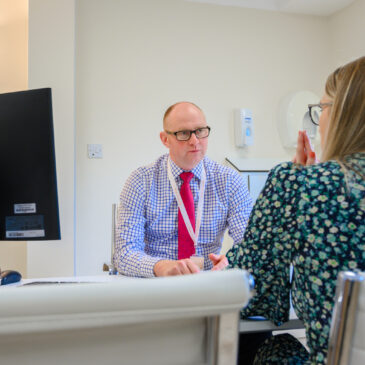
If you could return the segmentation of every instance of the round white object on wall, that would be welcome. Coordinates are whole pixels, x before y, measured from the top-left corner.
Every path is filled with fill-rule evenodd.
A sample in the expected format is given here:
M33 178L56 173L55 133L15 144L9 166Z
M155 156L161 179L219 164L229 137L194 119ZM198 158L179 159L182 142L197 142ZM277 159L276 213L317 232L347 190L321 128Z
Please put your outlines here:
M283 98L279 105L278 119L277 121L280 138L284 147L289 148L296 148L298 133L299 130L306 130L312 142L313 143L317 143L319 139L317 128L311 121L308 111L308 104L314 104L319 103L320 98L314 93L310 91L297 91L289 94Z

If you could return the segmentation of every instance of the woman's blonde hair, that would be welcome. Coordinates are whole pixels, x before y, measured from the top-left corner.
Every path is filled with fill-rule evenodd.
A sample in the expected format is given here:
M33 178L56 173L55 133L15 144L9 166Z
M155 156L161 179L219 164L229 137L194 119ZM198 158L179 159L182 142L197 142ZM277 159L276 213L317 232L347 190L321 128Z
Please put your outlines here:
M327 132L322 158L323 162L331 159L335 159L339 161L343 161L345 156L358 152L365 151L365 57L362 57L339 68L328 77L325 88L326 94L334 101L331 110L329 125Z

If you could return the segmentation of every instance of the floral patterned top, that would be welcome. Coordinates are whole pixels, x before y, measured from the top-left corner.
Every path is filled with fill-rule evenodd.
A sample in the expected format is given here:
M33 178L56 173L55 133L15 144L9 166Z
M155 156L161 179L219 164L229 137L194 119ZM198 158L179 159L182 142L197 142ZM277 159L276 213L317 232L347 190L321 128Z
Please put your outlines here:
M242 243L234 246L227 254L230 267L247 269L254 275L256 293L247 307L240 312L243 319L252 316L264 316L278 325L288 320L290 305L290 293L296 314L305 324L307 343L310 351L309 364L325 364L327 353L329 333L338 272L345 270L365 271L365 153L357 153L347 157L344 162L347 171L336 161L330 161L306 167L287 162L279 165L271 171L264 187L252 211ZM290 277L290 263L294 266L292 281Z

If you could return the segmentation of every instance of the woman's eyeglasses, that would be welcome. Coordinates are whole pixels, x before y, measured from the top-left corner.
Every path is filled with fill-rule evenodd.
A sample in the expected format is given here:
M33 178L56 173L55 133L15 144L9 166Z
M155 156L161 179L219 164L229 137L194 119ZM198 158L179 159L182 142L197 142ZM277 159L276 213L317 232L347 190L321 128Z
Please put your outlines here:
M311 118L311 122L317 126L319 126L319 123L320 117L324 107L331 106L333 105L332 101L327 103L310 104L308 105L310 120Z

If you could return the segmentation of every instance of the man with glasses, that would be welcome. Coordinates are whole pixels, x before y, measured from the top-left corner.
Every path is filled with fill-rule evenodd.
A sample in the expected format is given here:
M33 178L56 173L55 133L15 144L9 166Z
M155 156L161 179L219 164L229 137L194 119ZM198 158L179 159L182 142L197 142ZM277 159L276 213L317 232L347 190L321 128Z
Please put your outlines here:
M224 232L228 228L230 235L237 244L242 238L252 207L252 201L241 176L232 169L222 166L206 157L210 128L201 109L193 103L181 102L171 106L166 110L163 120L163 130L160 134L161 141L169 150L169 154L163 155L153 164L139 168L130 175L121 193L114 261L114 265L121 274L138 277L145 277L177 275L196 273L202 270L221 270L227 265L227 258L220 254Z

